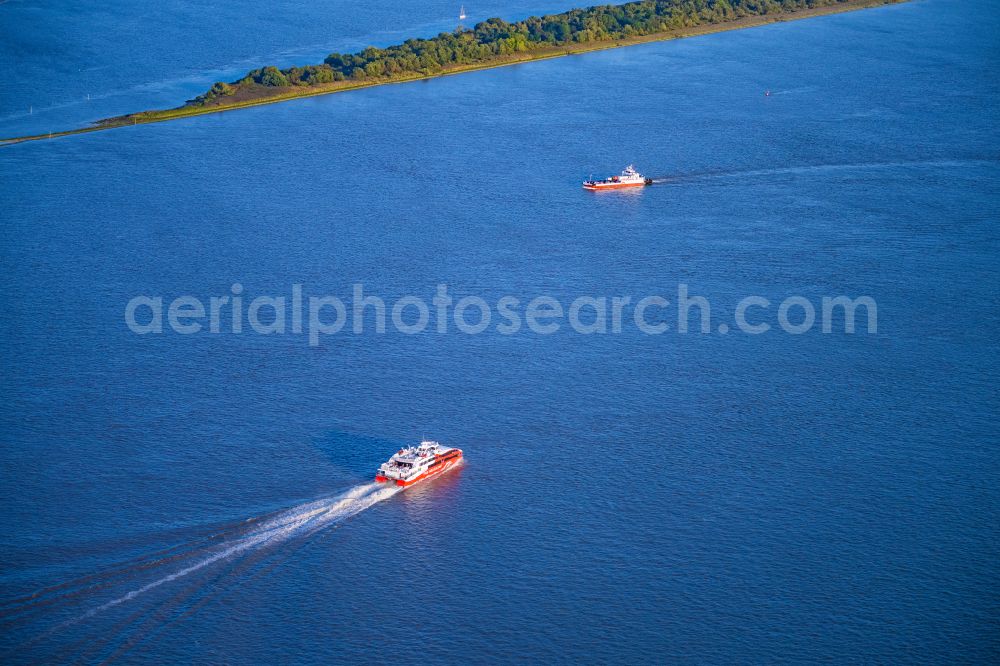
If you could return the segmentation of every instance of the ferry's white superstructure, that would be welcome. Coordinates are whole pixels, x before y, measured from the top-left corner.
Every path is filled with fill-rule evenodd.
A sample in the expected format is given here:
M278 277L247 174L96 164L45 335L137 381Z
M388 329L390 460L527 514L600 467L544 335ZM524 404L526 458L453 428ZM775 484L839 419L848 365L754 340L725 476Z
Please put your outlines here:
M645 177L635 169L634 165L628 165L619 176L612 176L602 180L588 180L583 182L583 188L594 191L599 190L614 189L643 186L652 184L652 180Z
M380 466L375 477L375 481L394 483L399 486L408 486L441 473L461 463L463 454L461 449L445 447L437 442L424 440L417 446L400 449L385 463Z

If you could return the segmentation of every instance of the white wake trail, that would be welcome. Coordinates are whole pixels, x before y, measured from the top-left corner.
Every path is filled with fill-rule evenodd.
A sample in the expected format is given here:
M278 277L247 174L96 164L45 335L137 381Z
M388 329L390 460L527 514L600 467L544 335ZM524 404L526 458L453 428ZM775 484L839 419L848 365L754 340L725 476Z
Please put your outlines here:
M654 184L683 184L693 182L723 179L745 178L790 175L808 175L816 173L820 174L828 172L868 170L884 170L912 168L954 168L972 165L996 165L996 160L962 159L941 159L913 161L828 164L790 166L765 169L678 174L672 176L652 178Z
M184 568L151 582L92 609L70 623L78 622L133 599L156 588L191 574L221 560L236 556L261 546L278 544L297 536L308 536L334 523L339 522L397 494L402 488L373 483L356 487L334 498L314 501L300 505L282 512L255 527L247 534L222 544L222 549Z

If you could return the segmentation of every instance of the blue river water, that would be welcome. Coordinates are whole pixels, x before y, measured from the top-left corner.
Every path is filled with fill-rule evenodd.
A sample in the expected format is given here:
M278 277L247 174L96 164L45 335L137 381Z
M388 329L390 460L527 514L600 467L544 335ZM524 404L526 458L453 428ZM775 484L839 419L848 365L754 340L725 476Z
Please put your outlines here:
M999 311L1000 235L999 20L990 2L918 2L4 148L0 150L0 296L0 654L5 663L359 663L418 658L443 662L712 663L890 662L986 663L1000 659ZM456 9L446 2L210 4L10 1L0 5L0 59L8 76L0 100L0 136L64 129L107 115L175 103L251 66L312 61L325 53L454 28ZM430 301L440 283L455 297L534 299L663 295L665 333L648 336L626 319L619 333L499 331L494 322L482 333L374 330L375 314L311 345L306 334L235 331L135 334L125 323L132 297L231 296L236 282L244 296L334 295L350 305L354 283L391 304L406 294ZM401 492L370 483L376 466L397 449L424 437L464 449L467 464L452 474ZM797 295L816 305L839 294L877 302L877 330L845 333L842 318L795 336L780 329L778 303ZM616 172L631 161L657 182L632 194L584 192L582 178ZM711 303L710 328L680 333L675 304L679 283ZM561 10L574 3L519 0L467 8L470 21ZM760 335L737 330L735 306L748 295L769 299L747 318L772 327Z

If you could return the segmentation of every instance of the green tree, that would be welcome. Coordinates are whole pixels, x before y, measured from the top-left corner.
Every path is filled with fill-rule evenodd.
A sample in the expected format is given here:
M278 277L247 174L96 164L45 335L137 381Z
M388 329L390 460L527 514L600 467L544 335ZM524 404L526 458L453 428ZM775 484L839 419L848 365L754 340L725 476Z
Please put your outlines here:
M261 85L269 87L280 87L289 86L290 82L287 76L280 70L273 66L269 66L262 69L258 81Z

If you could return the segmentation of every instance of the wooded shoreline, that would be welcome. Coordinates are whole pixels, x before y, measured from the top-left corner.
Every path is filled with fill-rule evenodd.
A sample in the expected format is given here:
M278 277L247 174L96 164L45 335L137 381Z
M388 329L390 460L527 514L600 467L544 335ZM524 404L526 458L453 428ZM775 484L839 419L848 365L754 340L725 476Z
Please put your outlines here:
M446 39L452 42L462 39L482 50L483 36L477 43L474 39L489 30L485 39L501 39L517 48L519 43L510 37L491 37L506 34L527 41L515 31L527 32L525 27L560 25L550 21L576 13L646 5L650 3L638 2L625 5L595 7L542 18L535 17L516 24L507 24L498 19L491 19L463 33L443 34L429 40L409 40L403 45L382 50L373 48L356 55L331 54L326 62L340 65L336 70L330 64L284 70L262 68L231 84L217 83L207 94L174 109L146 111L100 120L90 126L57 132L1 139L0 145L67 136L126 126L158 122L281 102L299 98L330 94L374 86L409 82L589 52L753 27L778 22L801 19L897 3L907 0L832 0L836 4L747 16L622 38L567 43L527 42L531 49L489 56L486 61L443 65L434 71L405 71L368 77L365 68L358 74L359 63L382 63L378 55L408 48L419 53L420 47L434 43L434 39ZM326 69L340 76L341 80L290 84L287 75L306 77L315 71L330 79ZM276 72L284 78L277 81L289 85L262 85L254 77L274 77ZM353 73L350 79L343 72ZM218 90L225 94L211 94ZM680 6L682 0L673 0Z

